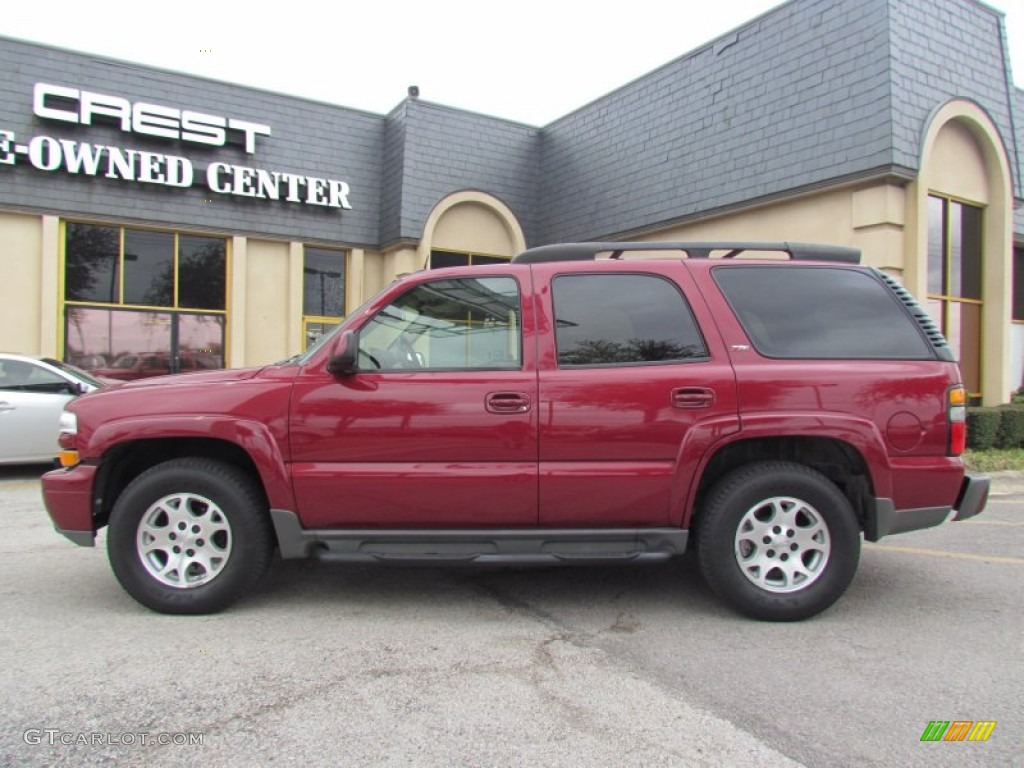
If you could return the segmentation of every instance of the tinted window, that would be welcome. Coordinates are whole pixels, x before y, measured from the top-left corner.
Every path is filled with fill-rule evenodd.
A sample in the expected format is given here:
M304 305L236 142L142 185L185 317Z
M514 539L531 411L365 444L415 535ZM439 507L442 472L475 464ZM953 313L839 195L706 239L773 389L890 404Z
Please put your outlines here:
M124 303L164 307L174 306L174 234L166 232L146 231L126 229L124 233Z
M869 273L847 269L784 266L780 267L739 267L717 268L713 275L757 350L765 356L783 358L867 359L930 359L934 355L915 323L889 289Z
M666 279L651 275L617 274L613 275L568 275L553 279L553 298L556 321L556 340L559 366L567 366L690 361L707 357L706 347L686 302L676 286Z
M439 280L417 285L379 312L359 333L359 366L366 370L422 368L445 369L518 368L521 364L521 318L518 285L514 279L505 277Z
M307 246L304 251L304 286L303 309L305 315L321 317L340 317L344 315L345 279L345 252Z
M1012 288L1012 318L1016 321L1024 321L1024 247L1019 247L1014 249L1013 285Z
M86 224L68 223L66 233L65 295L68 301L120 302L120 279L118 271L120 248L120 230L113 227L105 227Z
M226 305L226 240L222 238L214 238L180 235L178 239L179 258L178 265L178 303L180 307L198 308L214 310L224 310Z

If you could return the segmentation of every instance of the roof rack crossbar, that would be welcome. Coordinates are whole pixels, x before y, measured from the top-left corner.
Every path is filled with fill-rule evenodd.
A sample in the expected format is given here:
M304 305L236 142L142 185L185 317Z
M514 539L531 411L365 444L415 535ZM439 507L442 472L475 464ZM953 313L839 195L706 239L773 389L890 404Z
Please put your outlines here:
M581 261L596 260L599 253L610 252L613 259L620 259L625 251L682 251L689 258L709 258L712 252L725 251L723 258L730 259L748 251L777 252L787 253L792 261L823 261L856 264L860 264L861 252L856 248L838 245L772 241L730 242L641 241L637 242L583 242L546 245L529 249L512 258L512 263L535 264L564 261Z

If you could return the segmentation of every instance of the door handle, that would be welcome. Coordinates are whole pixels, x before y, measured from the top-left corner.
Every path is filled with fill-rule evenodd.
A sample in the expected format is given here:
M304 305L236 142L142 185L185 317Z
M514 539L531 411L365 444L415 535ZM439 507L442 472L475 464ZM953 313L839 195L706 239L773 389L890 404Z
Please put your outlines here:
M485 404L486 410L492 413L524 413L530 410L532 401L528 394L519 392L498 392L496 393L488 393L485 397Z
M684 409L690 409L705 408L713 406L715 402L715 392L713 389L700 387L682 387L672 390L672 403L673 407Z
M17 407L13 405L6 401L0 401L0 412L14 411Z

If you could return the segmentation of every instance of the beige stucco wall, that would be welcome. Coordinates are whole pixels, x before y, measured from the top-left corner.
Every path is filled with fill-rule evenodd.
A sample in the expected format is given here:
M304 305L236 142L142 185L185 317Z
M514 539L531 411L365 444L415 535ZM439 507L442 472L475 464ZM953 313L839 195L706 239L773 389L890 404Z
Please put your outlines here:
M450 207L439 220L433 234L431 249L449 250L510 257L515 255L513 238L498 214L492 209L480 203L467 202Z
M787 241L823 243L859 247L862 251L862 263L883 268L898 275L903 268L905 208L905 188L895 184L882 181L858 186L835 189L797 198L746 209L665 229L639 238L645 240L678 240Z
M0 350L13 353L38 354L43 352L41 334L43 283L43 220L40 216L0 212L0 273L3 277L0 281ZM55 283L45 285L45 291L56 294L57 287Z
M236 236L232 238L228 306L229 328L228 333L227 366L234 367L261 365L290 357L306 349L303 326L304 243L298 241L282 242ZM348 249L345 304L347 313L354 310L380 287L366 284L382 275L383 254L356 249Z
M929 184L932 191L952 195L977 204L984 205L990 202L992 192L990 175L986 166L986 161L977 141L965 125L955 121L945 123L937 133L930 155L933 164Z
M244 283L245 297L245 311L234 315L233 322L244 322L244 365L260 365L286 358L299 350L293 350L294 341L289 342L290 318L292 311L289 287L293 282L288 243L251 239L246 242L246 258ZM301 262L298 274L301 280Z
M975 103L953 99L936 111L925 128L920 169L917 179L907 189L907 270L904 282L917 297L924 296L927 286L928 196L935 192L984 205L982 294L983 302L981 353L982 357L981 384L983 405L997 405L1008 401L1017 384L1012 381L1013 357L1011 346L1012 231L1013 217L1011 176L1004 146L992 121Z
M445 250L511 257L525 249L525 237L520 224L511 210L498 198L478 190L463 190L447 196L438 202L431 211L426 220L421 240L414 252L414 269L422 269L428 264L431 250ZM392 277L401 272L390 272L386 266L384 271Z

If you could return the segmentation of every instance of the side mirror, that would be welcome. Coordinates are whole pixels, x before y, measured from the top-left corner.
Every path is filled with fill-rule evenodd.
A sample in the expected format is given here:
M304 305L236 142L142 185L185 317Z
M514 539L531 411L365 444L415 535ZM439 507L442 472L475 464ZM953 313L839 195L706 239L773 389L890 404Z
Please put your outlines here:
M339 336L327 364L327 369L330 374L341 376L349 376L355 374L358 370L357 358L358 354L358 342L354 332L348 331Z

